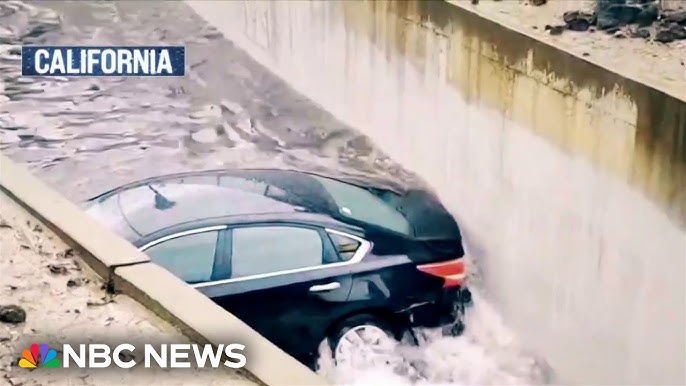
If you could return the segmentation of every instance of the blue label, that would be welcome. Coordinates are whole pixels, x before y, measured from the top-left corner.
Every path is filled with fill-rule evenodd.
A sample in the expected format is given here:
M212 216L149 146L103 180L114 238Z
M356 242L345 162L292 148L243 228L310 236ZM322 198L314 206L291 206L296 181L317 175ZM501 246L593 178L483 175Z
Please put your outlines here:
M22 76L185 76L185 47L177 46L22 46Z

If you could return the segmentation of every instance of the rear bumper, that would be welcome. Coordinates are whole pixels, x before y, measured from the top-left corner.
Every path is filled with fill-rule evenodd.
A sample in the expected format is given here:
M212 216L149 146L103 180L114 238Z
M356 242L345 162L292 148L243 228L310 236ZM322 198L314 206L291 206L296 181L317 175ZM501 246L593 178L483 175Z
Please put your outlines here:
M471 293L467 288L458 288L444 291L436 301L415 304L403 311L411 327L438 327L452 324L461 319L465 308L472 304Z

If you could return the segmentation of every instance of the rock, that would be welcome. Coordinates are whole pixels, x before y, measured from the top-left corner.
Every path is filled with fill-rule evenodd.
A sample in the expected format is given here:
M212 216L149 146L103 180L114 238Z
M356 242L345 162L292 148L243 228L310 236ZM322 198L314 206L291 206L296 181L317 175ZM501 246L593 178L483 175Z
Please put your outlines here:
M72 249L67 249L64 251L56 253L56 257L61 259L66 258L72 258L74 255L74 250Z
M677 23L682 25L686 24L686 10L680 10L678 11L665 11L662 15L662 19L667 21Z
M119 359L122 361L127 362L136 359L136 357L132 354L129 352L124 351L120 351L120 352L118 355Z
M539 6L544 5L547 3L547 0L530 0L530 3L535 6Z
M555 25L557 26L546 25L545 28L546 31L549 31L549 34L552 35L561 35L564 31L566 27L565 25Z
M645 27L650 25L655 22L658 18L659 14L659 9L657 5L653 3L644 6L635 18L635 22L641 27Z
M604 30L632 23L636 21L637 17L643 10L643 6L635 4L628 4L626 0L598 0L596 5L597 27Z
M77 278L73 279L69 279L66 284L67 287L69 288L78 287L83 285L89 282L87 279L81 278Z
M68 271L67 267L63 265L53 264L49 264L48 267L50 273L57 275L63 275L68 273Z
M642 7L631 5L617 5L613 6L610 6L607 11L615 17L622 24L627 24L632 23L636 21L638 16L642 11Z
M629 36L633 38L641 38L646 39L650 38L651 34L649 30L646 28L637 28L639 29L634 29L629 31Z
M621 39L626 38L627 36L625 32L620 30L620 31L615 32L613 36L616 38Z
M569 23L567 23L567 29L574 31L581 32L587 31L590 27L591 25L589 21L582 19L577 19Z
M5 323L16 324L23 323L26 319L26 314L25 310L21 307L17 305L6 305L4 306L0 306L0 321Z
M659 29L655 36L654 40L661 43L668 43L672 42L676 40L682 40L686 39L686 27L680 25L676 23L672 23L672 24L666 27Z
M655 41L662 43L670 43L674 41L675 40L672 35L668 30L661 30L656 33L654 40Z
M566 24L567 29L580 32L586 31L596 22L594 15L588 13L577 11L572 11L563 13L563 19Z
M569 11L564 13L563 14L563 20L565 23L569 23L580 18L591 21L594 17L594 15L592 14L580 11Z

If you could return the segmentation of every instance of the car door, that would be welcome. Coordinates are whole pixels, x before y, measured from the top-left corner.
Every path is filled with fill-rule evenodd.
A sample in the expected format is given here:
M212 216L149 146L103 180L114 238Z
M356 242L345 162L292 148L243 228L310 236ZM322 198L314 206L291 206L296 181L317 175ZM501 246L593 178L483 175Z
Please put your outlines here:
M319 344L324 339L326 330L345 307L352 285L350 266L354 261L345 258L341 259L334 249L325 230L320 228L294 224L254 224L247 226L238 226L227 229L222 246L221 262L216 265L231 279L195 286L221 306L234 314L275 344L306 364L313 358Z

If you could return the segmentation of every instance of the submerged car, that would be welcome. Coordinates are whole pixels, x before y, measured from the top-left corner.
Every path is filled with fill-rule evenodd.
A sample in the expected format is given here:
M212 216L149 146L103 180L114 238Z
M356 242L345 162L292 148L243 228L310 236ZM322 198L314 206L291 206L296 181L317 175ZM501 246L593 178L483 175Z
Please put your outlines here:
M458 224L433 194L423 189L405 189L384 181L362 180L353 177L337 178L290 170L248 170L217 170L161 176L125 185L88 200L87 212L148 255L152 261L165 268L244 321L276 345L310 367L314 367L320 343L328 339L334 358L361 338L378 333L398 339L415 326L435 327L453 325L460 329L459 316L472 297L465 285L464 251Z

